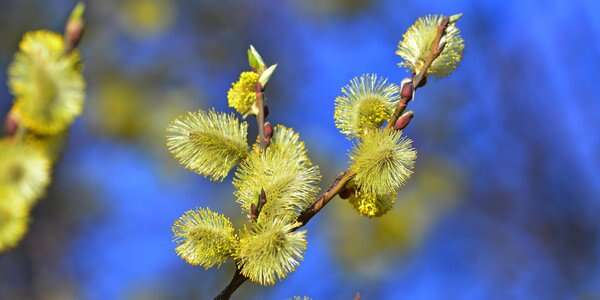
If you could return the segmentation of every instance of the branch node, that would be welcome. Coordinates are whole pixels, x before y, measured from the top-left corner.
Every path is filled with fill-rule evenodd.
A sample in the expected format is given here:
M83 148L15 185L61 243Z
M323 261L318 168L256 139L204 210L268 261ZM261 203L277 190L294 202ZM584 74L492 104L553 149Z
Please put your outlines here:
M266 197L266 193L263 188L261 191L259 195L257 204L252 203L250 206L250 214L247 216L251 219L250 220L255 222L258 218L262 209L266 203L267 199Z

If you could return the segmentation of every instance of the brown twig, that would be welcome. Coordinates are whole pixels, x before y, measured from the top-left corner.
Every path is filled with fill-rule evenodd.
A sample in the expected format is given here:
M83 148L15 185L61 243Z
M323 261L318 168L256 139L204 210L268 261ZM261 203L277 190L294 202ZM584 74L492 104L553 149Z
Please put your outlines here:
M265 137L265 132L264 127L265 123L264 96L264 88L258 81L256 84L256 104L258 108L258 113L256 117L257 124L258 130L258 136L260 147L264 150L267 146L267 141Z
M320 195L320 197L309 207L303 211L300 215L297 220L302 224L300 227L306 225L311 218L315 215L337 195L339 194L344 187L355 175L354 171L347 170L336 177L334 181L326 191Z
M236 270L233 277L231 281L223 291L213 299L217 300L229 300L231 296L247 279L247 277L243 276L240 272L240 270L236 268Z
M445 17L438 27L437 34L433 41L430 54L426 59L423 67L418 74L415 74L412 79L401 86L401 99L393 114L387 123L387 127L391 129L396 125L396 121L402 116L405 118L404 123L400 125L401 129L407 126L413 116L412 113L403 114L415 91L425 83L428 70L435 59L440 55L443 50L444 45L439 44L449 23L449 18ZM297 220L302 224L294 229L294 231L304 226L324 207L337 195L342 191L344 187L356 174L350 170L346 170L336 177L336 178L329 188L316 199L311 206L304 210L299 216ZM261 149L265 149L267 144L264 135L264 113L263 90L258 82L256 91L257 95L257 104L259 107L259 113L257 117ZM236 271L230 283L214 300L228 300L231 296L247 279L236 267Z

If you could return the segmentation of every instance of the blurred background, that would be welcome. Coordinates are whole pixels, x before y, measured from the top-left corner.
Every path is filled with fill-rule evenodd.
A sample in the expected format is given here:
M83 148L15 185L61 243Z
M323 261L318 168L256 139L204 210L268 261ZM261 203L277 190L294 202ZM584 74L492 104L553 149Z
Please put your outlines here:
M308 296L314 299L351 299L357 291L366 299L600 299L600 99L596 90L600 76L600 2L589 0L553 1L475 1L313 0L233 1L106 0L87 2L87 30L82 46L88 90L85 113L74 125L47 197L35 208L29 233L19 247L0 257L0 299L212 299L229 281L234 264L206 271L186 264L175 255L170 224L187 209L207 206L233 217L240 226L244 219L233 199L231 181L215 184L178 166L165 150L165 128L169 120L186 111L211 108L227 112L226 92L241 70L247 69L246 50L252 43L269 63L280 63L267 92L272 123L282 123L300 132L314 161L321 166L324 187L345 167L350 142L337 132L333 122L333 102L341 87L356 75L374 71L397 83L409 74L396 66L400 59L393 54L401 35L417 17L432 13L465 13L459 24L467 45L463 62L449 78L430 81L410 106L417 116L406 131L420 151L415 174L401 193L394 210L378 220L359 217L345 201L336 199L308 226L309 245L303 264L285 280L270 288L245 283L233 299L288 299L294 296ZM45 27L60 32L75 0L4 0L0 6L0 82L6 82L6 69L24 32ZM7 86L0 85L0 116L5 116L12 102Z

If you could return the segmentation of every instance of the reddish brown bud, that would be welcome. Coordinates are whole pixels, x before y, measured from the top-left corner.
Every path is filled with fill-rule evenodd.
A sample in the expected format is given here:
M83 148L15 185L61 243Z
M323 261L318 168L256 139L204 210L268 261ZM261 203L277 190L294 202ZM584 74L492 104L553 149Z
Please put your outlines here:
M79 21L71 21L66 25L65 32L65 36L67 51L69 52L78 47L79 44L83 36L84 31L84 27L83 22Z
M12 112L10 112L7 116L5 120L5 131L6 135L11 136L15 134L17 130L19 125L19 121L16 115Z
M253 202L250 206L250 213L248 215L249 219L253 220L254 222L258 217L258 212L257 207Z
M83 2L79 2L73 9L66 23L64 36L66 45L66 53L70 52L78 46L81 39L83 35L85 25L83 16L85 11L85 5Z
M349 198L353 195L355 191L354 188L350 187L344 187L339 193L340 198L344 199L348 199Z
M397 130L402 130L407 127L407 126L410 122L414 116L414 113L411 111L407 111L399 117L394 125L394 129Z
M401 89L401 97L404 99L410 100L412 99L414 90L412 80L408 80L408 81L403 82Z
M265 138L266 140L270 140L273 135L273 131L274 131L272 124L269 122L265 122L263 128L264 128L264 132Z
M258 207L260 209L266 204L267 198L265 190L261 188L261 191L259 196Z

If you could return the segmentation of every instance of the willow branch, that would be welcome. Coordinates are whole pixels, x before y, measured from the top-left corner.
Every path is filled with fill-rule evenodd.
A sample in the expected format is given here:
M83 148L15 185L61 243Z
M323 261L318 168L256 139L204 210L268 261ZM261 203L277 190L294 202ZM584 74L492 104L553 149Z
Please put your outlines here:
M445 17L438 27L437 33L432 44L431 51L427 57L424 65L420 72L414 75L410 82L403 85L402 89L407 91L402 91L399 103L387 124L387 128L394 128L394 126L403 113L416 90L426 82L426 75L434 60L439 57L443 49L444 45L440 43L442 38L449 23L449 18ZM296 220L302 224L294 229L295 230L304 226L317 214L336 196L343 190L346 185L357 174L349 169L337 176L333 182L326 191L321 194L311 205L300 214ZM257 104L259 107L259 112L257 118L261 148L264 149L267 145L264 134L264 107L263 90L259 83L257 85ZM237 268L230 283L214 300L228 300L231 296L247 279ZM406 118L406 122L401 125L402 129L407 126L413 116L411 112Z

